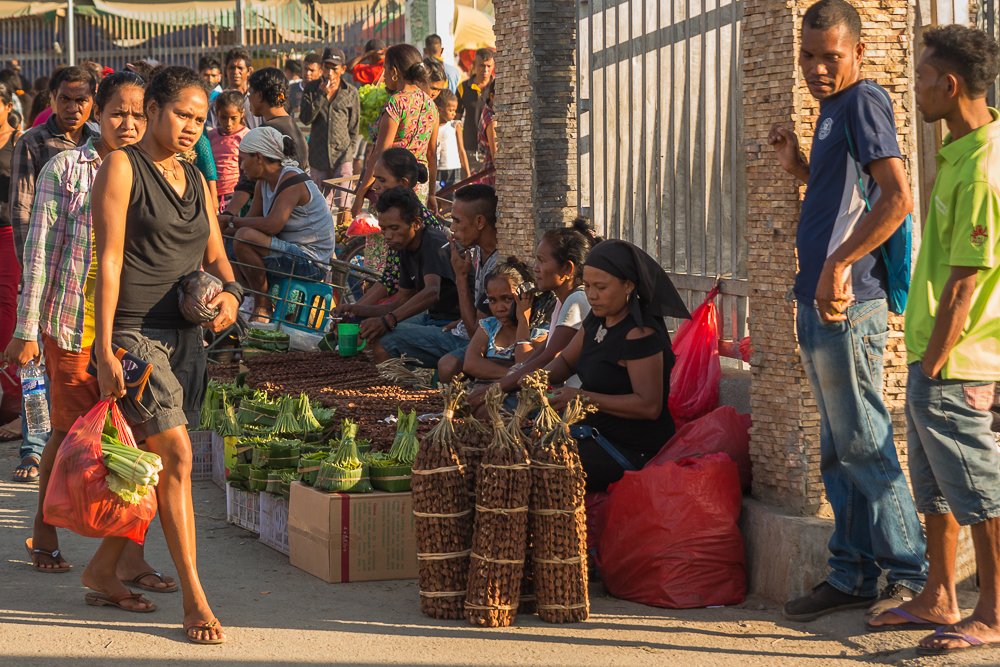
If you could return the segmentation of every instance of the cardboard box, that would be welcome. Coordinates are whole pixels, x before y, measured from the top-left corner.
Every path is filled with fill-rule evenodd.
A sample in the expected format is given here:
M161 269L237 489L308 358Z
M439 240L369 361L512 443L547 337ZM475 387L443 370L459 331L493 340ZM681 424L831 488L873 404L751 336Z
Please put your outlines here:
M327 493L297 482L292 484L289 504L288 537L291 564L330 583L417 578L416 543L411 493L387 493L353 494Z

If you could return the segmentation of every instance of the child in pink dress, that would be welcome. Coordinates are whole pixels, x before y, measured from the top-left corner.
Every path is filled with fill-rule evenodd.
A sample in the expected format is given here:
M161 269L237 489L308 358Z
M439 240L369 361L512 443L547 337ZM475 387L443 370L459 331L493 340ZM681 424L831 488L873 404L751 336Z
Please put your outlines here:
M240 174L239 159L239 144L249 130L244 123L244 105L242 92L234 90L228 90L219 94L215 99L214 108L216 120L216 127L209 131L208 135L218 174L217 186L219 198L220 210L224 210L231 199Z

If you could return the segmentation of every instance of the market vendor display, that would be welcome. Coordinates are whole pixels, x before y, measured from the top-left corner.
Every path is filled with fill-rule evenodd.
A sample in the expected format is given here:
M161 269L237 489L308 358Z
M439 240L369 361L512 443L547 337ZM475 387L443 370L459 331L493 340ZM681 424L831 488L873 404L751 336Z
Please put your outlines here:
M420 214L420 201L410 188L396 187L382 193L376 206L379 213L379 222L388 246L400 254L399 295L391 303L378 305L356 305L344 307L343 313L365 318L361 323L360 334L371 344L374 358L377 363L393 357L408 356L432 368L443 355L458 348L464 342L443 329L460 317L454 274L448 256L448 240L443 231L425 227Z
M584 284L591 311L580 330L562 354L546 367L552 384L558 384L577 372L582 388L563 387L552 399L552 407L561 410L577 395L581 395L599 410L574 429L587 479L587 491L599 491L621 478L626 470L640 469L674 434L674 424L667 407L670 373L675 360L663 317L690 317L687 308L661 266L644 251L626 241L610 240L597 244L588 256L584 269Z
M240 263L241 282L255 292L254 318L267 322L274 307L268 294L268 271L299 276L308 279L322 279L334 250L334 228L332 216L320 190L291 157L295 149L292 140L270 127L259 127L249 132L240 143L241 167L243 173L256 180L255 193L248 217L239 217L223 214L219 218L225 226L224 233L233 237L235 257Z

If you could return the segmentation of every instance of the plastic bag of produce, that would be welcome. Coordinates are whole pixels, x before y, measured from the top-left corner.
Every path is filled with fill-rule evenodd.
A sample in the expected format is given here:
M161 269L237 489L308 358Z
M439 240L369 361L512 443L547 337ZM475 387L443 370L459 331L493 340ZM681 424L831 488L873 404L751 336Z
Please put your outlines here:
M681 427L665 446L647 465L664 463L668 461L720 452L728 455L737 465L739 470L741 487L744 492L749 492L751 485L751 461L749 451L749 431L751 424L751 415L737 413L731 406L723 406L702 417Z
M721 364L718 351L718 315L714 300L719 291L717 287L711 290L705 300L693 313L691 319L681 323L671 345L677 359L670 376L668 405L670 412L678 426L693 420L715 409L718 405L721 376Z
M377 218L371 214L363 213L353 220L345 233L349 236L366 236L377 233L381 231Z
M117 405L109 398L96 404L87 414L77 419L58 451L48 483L43 509L45 522L51 526L66 528L86 537L124 537L141 544L157 509L156 494L147 490L140 498L133 493L130 500L106 465L102 447L102 436L109 413L111 426L117 431L117 443L136 450L134 438ZM111 487L119 488L117 494Z
M179 308L183 316L189 321L197 324L201 324L213 320L219 312L218 307L211 308L207 305L223 291L223 283L216 277L203 271L194 271L184 277L178 288Z
M626 472L623 478L610 487L606 524L600 541L598 559L602 579L611 594L620 598L659 607L686 608L736 604L743 601L746 591L744 544L738 525L742 499L737 466L727 455L719 453L660 464L648 464L640 471Z

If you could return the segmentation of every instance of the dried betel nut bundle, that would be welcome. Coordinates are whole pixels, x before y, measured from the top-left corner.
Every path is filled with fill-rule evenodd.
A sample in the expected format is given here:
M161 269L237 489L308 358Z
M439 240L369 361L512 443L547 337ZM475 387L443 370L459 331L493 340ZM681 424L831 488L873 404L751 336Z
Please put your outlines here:
M412 491L416 534L421 612L433 618L457 620L463 618L472 534L473 508L467 489L464 466L460 462L456 449L457 441L453 423L455 407L461 399L463 391L460 385L454 384L444 387L444 411L441 419L422 441L413 464Z

